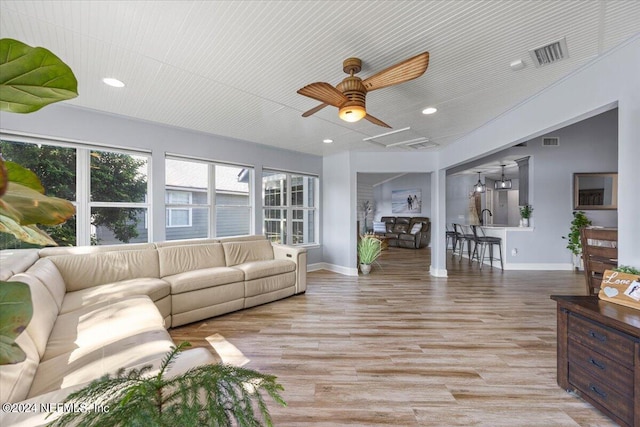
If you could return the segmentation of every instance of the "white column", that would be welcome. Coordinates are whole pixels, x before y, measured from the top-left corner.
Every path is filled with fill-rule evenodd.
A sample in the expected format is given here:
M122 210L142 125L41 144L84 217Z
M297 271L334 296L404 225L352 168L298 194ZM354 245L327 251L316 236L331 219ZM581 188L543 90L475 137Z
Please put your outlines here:
M430 275L437 277L447 277L446 262L446 240L445 236L446 226L446 171L441 169L431 173L431 258Z

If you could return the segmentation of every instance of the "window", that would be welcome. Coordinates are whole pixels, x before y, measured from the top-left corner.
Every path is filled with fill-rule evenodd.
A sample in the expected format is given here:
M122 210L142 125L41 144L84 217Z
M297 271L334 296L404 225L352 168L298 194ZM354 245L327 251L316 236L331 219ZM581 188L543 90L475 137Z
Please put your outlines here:
M180 207L167 207L166 212L166 227L192 227L192 208ZM167 206L176 205L188 205L192 204L192 193L187 191L175 191L167 190L166 195L165 202Z
M149 207L148 202L148 170L149 156L114 151L92 150L88 153L90 160L90 189L89 202L91 231L91 244L103 245L107 244L136 243L148 242L150 238L148 231L146 218Z
M209 166L203 162L166 158L165 163L165 175L166 239L170 240L209 237L210 206L209 201L209 183L210 177Z
M32 138L12 137L12 141L0 140L0 148L6 160L11 160L33 171L40 179L47 195L66 199L76 205L76 216L61 225L48 227L40 226L60 245L95 245L121 243L146 242L150 240L146 219L149 209L147 199L149 184L148 176L149 156L141 153L95 149L83 145ZM2 235L2 248L25 246L8 235Z
M318 177L274 171L263 171L263 204L264 232L268 239L275 242L297 245L317 243L316 231L317 227L317 197Z
M165 162L166 168L165 194L166 212L166 240L230 236L235 235L246 235L252 233L252 206L251 185L252 169L240 166L222 165L204 161L180 158L167 158Z
M76 170L76 149L45 144L40 144L2 140L0 144L0 151L5 160L14 162L34 172L39 178L45 190L47 196L59 197L76 204L76 189L77 185ZM51 236L54 241L61 245L76 245L76 217L72 218L62 225L48 227L39 225L39 228ZM0 249L27 247L26 243L20 241L7 233L0 233Z

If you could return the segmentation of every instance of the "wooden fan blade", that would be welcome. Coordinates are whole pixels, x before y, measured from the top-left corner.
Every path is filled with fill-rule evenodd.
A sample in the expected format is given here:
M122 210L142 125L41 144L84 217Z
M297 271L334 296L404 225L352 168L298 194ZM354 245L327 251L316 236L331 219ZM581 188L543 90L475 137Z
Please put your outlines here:
M302 117L307 117L312 115L329 105L325 103L323 103L307 111L302 114Z
M304 87L297 91L297 93L317 100L323 103L337 107L338 107L348 100L340 91L328 83L320 82L315 82Z
M427 69L429 62L429 53L425 52L401 62L371 76L363 81L365 88L369 91L375 90L405 82L416 78L422 75Z
M392 127L380 120L375 117L371 116L370 114L366 114L366 115L364 118L372 123L383 127L390 128Z

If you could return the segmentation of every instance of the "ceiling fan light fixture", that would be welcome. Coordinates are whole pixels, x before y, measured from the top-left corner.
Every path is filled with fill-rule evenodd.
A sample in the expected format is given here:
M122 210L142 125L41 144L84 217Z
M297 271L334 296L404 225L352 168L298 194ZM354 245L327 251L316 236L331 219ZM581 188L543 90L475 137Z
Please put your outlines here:
M360 105L346 105L341 107L339 111L339 117L343 120L349 122L356 122L360 120L366 116L366 111L364 107Z

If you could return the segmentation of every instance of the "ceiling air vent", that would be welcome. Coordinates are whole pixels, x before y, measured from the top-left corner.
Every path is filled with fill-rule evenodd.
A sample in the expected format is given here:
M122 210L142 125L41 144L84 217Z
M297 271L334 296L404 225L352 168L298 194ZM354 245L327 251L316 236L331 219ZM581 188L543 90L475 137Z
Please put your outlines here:
M542 138L542 146L549 147L555 147L559 146L559 138L557 137L544 137L546 138Z
M566 41L566 37L560 40L535 49L529 51L531 57L536 67L539 67L551 64L562 60L569 57Z
M423 149L434 148L438 146L438 144L431 142L430 143L428 139L424 141L412 142L404 144L409 148L416 149Z

